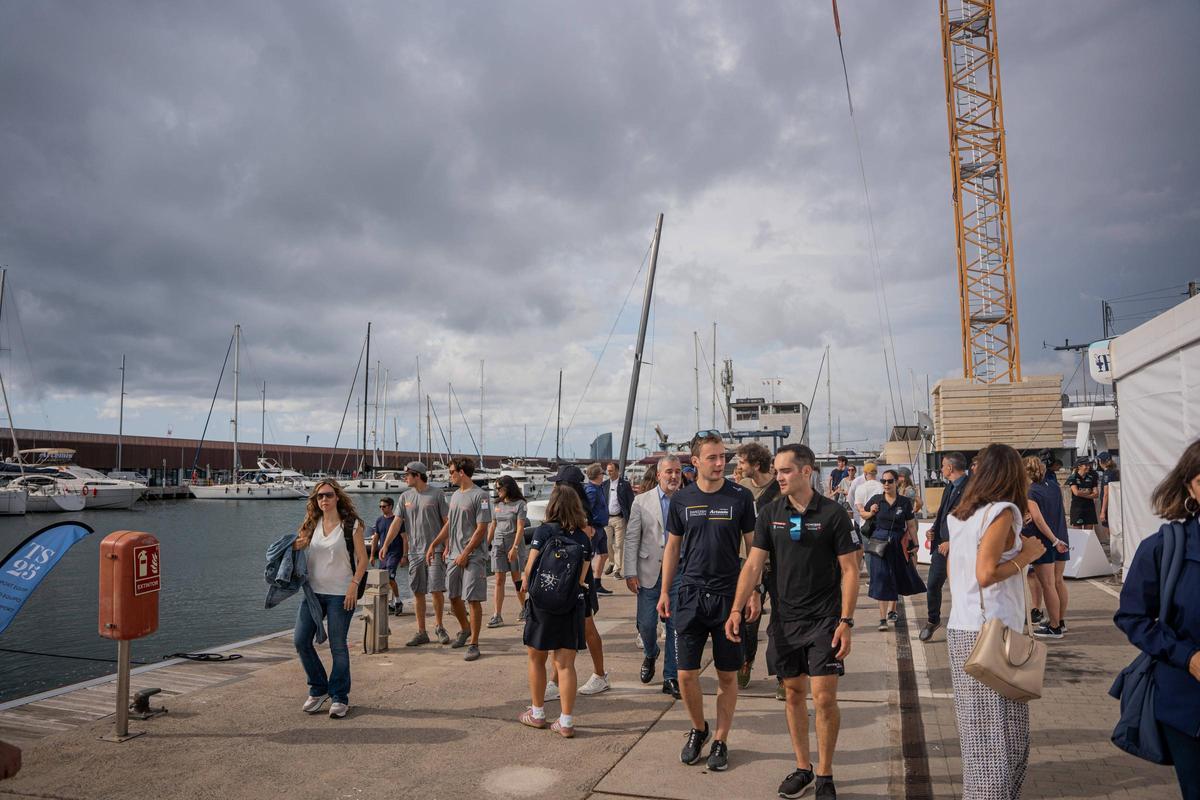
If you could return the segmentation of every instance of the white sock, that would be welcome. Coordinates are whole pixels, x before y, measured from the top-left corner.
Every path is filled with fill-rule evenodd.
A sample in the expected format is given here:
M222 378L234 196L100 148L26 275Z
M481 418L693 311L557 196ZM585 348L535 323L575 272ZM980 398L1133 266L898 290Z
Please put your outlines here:
M559 722L560 726L568 728L573 727L573 715L564 714L560 713Z
M557 684L555 681L551 680L547 682L547 689L548 689L553 686L556 690L557 688Z
M539 720L545 719L545 710L544 706L531 706L530 709L532 717Z

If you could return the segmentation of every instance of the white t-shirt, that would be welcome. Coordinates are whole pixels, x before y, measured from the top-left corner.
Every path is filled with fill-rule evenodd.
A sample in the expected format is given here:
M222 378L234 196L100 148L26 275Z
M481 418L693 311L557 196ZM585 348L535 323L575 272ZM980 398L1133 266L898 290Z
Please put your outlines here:
M1001 562L1010 561L1021 549L1022 512L1012 503L999 502L982 506L967 521L960 520L951 513L947 518L949 545L948 569L952 603L948 627L955 630L980 631L986 618L980 606L980 587L976 577L976 561L979 544L988 527L1003 510L1012 510L1013 547L1002 553ZM1022 632L1026 620L1025 601L1025 570L983 589L983 602L987 619L999 619L1016 632Z
M883 486L881 482L876 479L867 479L863 477L854 490L853 501L856 518L860 523L862 519L856 507L861 505L865 507L867 502L876 495L883 493Z
M342 528L340 524L327 535L323 531L323 524L318 521L308 548L307 556L309 583L314 592L321 594L344 596L350 587L350 582L353 577Z

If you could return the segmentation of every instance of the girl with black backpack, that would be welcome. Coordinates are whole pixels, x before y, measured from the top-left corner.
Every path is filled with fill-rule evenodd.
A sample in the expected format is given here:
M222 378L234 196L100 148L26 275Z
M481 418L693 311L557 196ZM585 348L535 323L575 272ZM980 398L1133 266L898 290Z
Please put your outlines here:
M562 715L549 728L567 739L574 736L573 708L577 691L576 652L585 648L585 618L591 611L588 588L591 577L592 542L586 531L587 518L577 494L570 486L560 483L555 486L546 509L544 523L532 532L528 559L525 566L523 583L528 593L523 641L529 651L528 675L532 705L518 718L522 724L539 729L547 727L545 708L547 680L547 657L552 653L557 673Z

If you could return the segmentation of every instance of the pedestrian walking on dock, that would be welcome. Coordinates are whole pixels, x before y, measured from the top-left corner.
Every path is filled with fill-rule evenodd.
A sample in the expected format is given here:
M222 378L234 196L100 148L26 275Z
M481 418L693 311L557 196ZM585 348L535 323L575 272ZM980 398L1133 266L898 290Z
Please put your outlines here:
M594 529L593 544L594 553L593 564L594 586L597 594L612 594L611 590L603 586L602 579L609 552L607 528L609 520L607 493L604 489L604 470L598 462L589 465L584 471L587 480L584 486L587 503L585 507L589 518L589 522Z
M1046 618L1034 631L1035 637L1049 639L1061 639L1063 635L1062 624L1062 606L1055 574L1056 553L1068 551L1066 543L1058 538L1057 525L1051 525L1051 519L1059 519L1053 515L1054 499L1051 494L1057 495L1061 507L1061 497L1056 486L1051 488L1045 484L1046 465L1036 455L1024 458L1025 469L1030 482L1026 511L1027 521L1022 530L1022 536L1033 536L1038 538L1047 550L1033 562L1031 576L1039 588L1046 607Z
M364 526L349 497L335 480L317 483L307 499L305 516L298 530L293 550L306 550L309 584L319 602L327 628L332 662L331 671L327 672L314 646L319 624L307 604L300 604L294 634L294 644L307 677L309 693L301 709L308 714L318 713L327 698L331 700L329 717L340 719L348 713L351 684L349 651L347 641L348 630L358 599L362 596L368 557L364 541Z
M585 616L585 639L593 667L593 674L578 690L578 694L591 695L608 691L611 687L611 678L605 667L603 643L595 624L594 615L598 612L597 581L594 572L594 550L593 562L587 576L588 592L588 610ZM562 485L574 492L578 498L587 520L585 530L594 548L596 537L601 534L602 528L594 525L594 517L589 515L589 496L585 488L584 473L576 466L564 466L548 480L556 486ZM546 693L546 700L558 699L559 695L556 673L552 665Z
M963 775L963 800L1019 797L1027 769L1030 741L1028 704L1009 699L967 674L963 668L987 619L1001 620L1014 636L1022 635L1026 621L1025 598L1025 569L1046 551L1038 537L1020 537L1029 484L1020 455L1009 445L990 444L981 451L961 499L949 517L949 574L952 602L947 634L956 721L960 741Z
M726 623L726 634L736 642L748 621L739 610L752 598L769 563L775 576L776 587L768 633L776 654L776 667L786 689L786 716L797 768L785 777L778 790L781 797L795 798L815 781L817 799L835 798L833 760L840 724L837 690L839 677L844 674L844 660L850 651L853 616L859 589L859 546L846 510L814 489L815 456L809 447L791 443L780 448L774 459L776 480L783 495L759 509L750 555L740 573L736 595ZM812 691L819 758L814 771L809 745L806 693Z
M396 580L396 573L399 567L407 565L407 554L404 549L404 538L400 537L400 546L391 548L389 552L383 553L383 546L392 522L397 519L394 510L394 500L390 497L383 497L379 502L380 516L375 520L370 549L372 563L378 561L388 573L391 596L391 611L396 614L402 613L403 605L398 596L399 592ZM399 522L403 527L403 518Z
M846 467L846 472L842 479L838 483L833 495L834 499L853 516L853 506L850 500L853 494L852 489L857 479L856 471L857 467L851 464Z
M826 491L828 496L833 497L842 481L849 474L851 468L848 464L847 456L839 455L836 459L836 465L830 472L828 484Z
M1046 489L1040 494L1041 502L1040 508L1047 523L1054 533L1057 540L1063 543L1064 547L1055 549L1053 554L1054 562L1054 585L1056 589L1060 610L1060 621L1063 632L1067 632L1068 589L1065 579L1065 569L1070 557L1069 529L1060 485L1057 478L1057 469L1062 467L1061 463L1047 454L1042 459L1047 468L1043 483ZM1039 608L1035 607L1033 616L1036 624L1041 613Z
M1100 467L1099 475L1100 479L1099 492L1101 503L1099 515L1099 523L1109 529L1111 534L1111 526L1109 522L1110 494L1111 484L1120 482L1120 471L1110 451L1101 451L1097 457Z
M739 463L743 465L744 478L738 483L750 492L753 498L756 516L765 506L780 496L780 488L773 474L772 456L766 447L756 442L749 442L738 447L736 453ZM758 650L761 615L753 620L748 620L742 635L744 654L744 661L738 672L739 690L748 687ZM775 583L774 574L768 561L762 580L766 593L764 601L769 598L774 609ZM768 640L766 659L767 675L776 676L773 644ZM782 700L786 697L781 679L778 679L776 691L777 699ZM749 547L742 555L748 557Z
M487 492L476 485L472 480L476 464L469 456L449 460L448 469L450 481L457 486L450 499L446 523L426 551L426 562L432 564L436 554L440 552L447 558L446 583L453 613L460 626L460 630L451 645L452 649L467 647L463 660L474 661L480 657L479 636L482 625L482 604L486 599L487 553L483 545L492 517L491 502Z
M1177 463L1150 496L1156 516L1170 521L1140 543L1129 568L1114 621L1136 647L1153 658L1154 712L1168 756L1173 761L1183 800L1200 800L1200 440L1193 441L1185 450ZM1160 592L1162 571L1170 565L1163 564L1165 536L1177 537L1179 532L1170 530L1171 523L1182 526L1182 560L1169 609L1162 608Z
M726 460L724 440L712 431L695 437L690 450L698 479L671 497L667 526L668 537L664 552L662 580L658 609L661 618L674 618L680 691L692 725L679 759L686 765L699 762L706 740L713 738L707 761L709 770L721 771L728 767L727 743L738 699L737 672L745 661L741 643L727 638L725 622L731 613L740 569L740 552L753 535L755 520L753 499L749 491L724 479ZM711 638L713 658L718 680L716 729L711 730L706 719L699 675L704 646Z
M927 588L914 567L916 521L911 500L897 493L898 472L889 468L881 477L882 492L867 500L862 515L864 519L874 522L870 539L877 543L886 543L882 553L870 552L868 556L869 584L868 596L878 601L880 610L879 631L888 631L889 625L898 622L897 605L898 597L925 593Z
M446 585L445 563L441 553L435 553L432 561L426 559L427 549L447 519L448 503L444 491L428 486L428 471L424 463L415 461L407 463L404 477L409 489L401 495L399 511L389 530L382 549L388 553L398 537L403 537L402 546L409 555L408 572L418 632L405 644L410 647L426 644L431 641L426 628L426 594L432 594L436 636L442 644L448 644L450 640L443 624L444 596Z
M1065 483L1072 494L1070 506L1070 522L1074 527L1091 530L1098 522L1096 500L1099 494L1099 476L1092 468L1090 459L1085 456L1076 459L1073 471Z
M494 613L488 623L489 629L504 625L502 614L505 594L506 577L510 572L521 610L519 620L523 622L525 615L524 609L525 595L522 579L524 559L528 551L524 536L527 519L527 503L515 479L509 475L501 475L496 484L497 497L488 534L488 542L491 554L491 568L495 575Z
M605 569L604 574L615 574L618 579L623 575L623 550L624 538L634 494L629 481L620 474L618 464L610 461L605 467L607 478L601 485L601 493L607 498L608 524L606 530L608 546L611 554L611 562Z
M908 467L902 467L897 470L898 475L897 480L897 494L909 499L913 506L913 510L914 514L920 514L923 507L923 501L917 488L913 482L911 472Z
M949 552L949 538L948 517L960 500L968 479L966 471L967 459L963 453L955 451L945 454L941 461L941 474L945 483L934 523L926 533L926 538L931 551L931 561L926 580L927 590L927 622L918 635L921 642L929 642L941 622L941 612L943 591L947 578L947 560Z
M657 486L639 494L632 503L628 526L625 534L623 562L627 587L637 598L636 624L643 651L643 659L639 676L642 683L647 684L653 680L660 651L658 644L659 619L657 604L662 588L662 564L670 499L681 487L681 462L677 456L666 456L660 459L654 472L657 478ZM665 656L663 666L662 692L680 699L677 665L674 621L668 617L665 621Z
M864 521L863 512L869 500L882 492L884 488L878 478L877 464L868 461L864 463L862 476L855 480L850 498L854 512L856 523L861 530Z
M573 713L578 684L575 663L577 652L587 646L586 622L593 610L590 582L593 534L588 533L587 516L576 492L566 483L558 482L552 492L546 508L544 523L532 531L530 550L525 564L523 582L530 591L523 640L528 652L528 678L532 705L518 718L522 724L536 728L547 728L545 702L556 698L560 700L560 717L549 728L566 738L573 738L575 730ZM564 544L579 547L577 572L569 576L556 574L555 568L570 567L565 556L572 549ZM548 696L547 656L552 656L557 678L555 697ZM545 596L537 591L538 585L546 590ZM561 604L549 602L561 599L569 601Z

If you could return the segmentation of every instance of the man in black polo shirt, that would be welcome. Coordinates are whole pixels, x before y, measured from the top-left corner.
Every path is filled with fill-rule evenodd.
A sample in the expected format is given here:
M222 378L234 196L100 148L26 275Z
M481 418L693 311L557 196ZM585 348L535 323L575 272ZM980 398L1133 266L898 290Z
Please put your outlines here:
M750 491L723 479L726 460L724 441L716 434L696 437L692 446L692 461L697 469L697 480L671 497L667 520L668 537L663 556L662 587L658 604L659 617L675 619L679 689L693 725L681 754L681 762L692 765L699 760L703 745L710 735L699 682L701 659L706 640L712 638L713 662L718 675L717 725L707 764L710 770L725 770L728 764L726 740L732 723L738 694L736 674L743 661L742 645L727 638L724 624L731 610L740 567L740 547L753 535L755 514Z
M769 558L777 582L768 634L774 645L777 674L783 679L787 697L787 722L798 767L783 780L778 793L784 797L796 797L816 779L816 798L836 798L832 775L832 761L840 726L837 685L851 647L851 633L859 586L859 546L846 511L837 503L813 490L815 456L809 447L791 443L780 448L775 457L776 476L782 496L759 510L751 553L742 570L726 627L727 636L735 641L740 638L743 621L741 609L754 594ZM819 761L813 771L808 742L808 720L805 696L810 688L814 700Z

